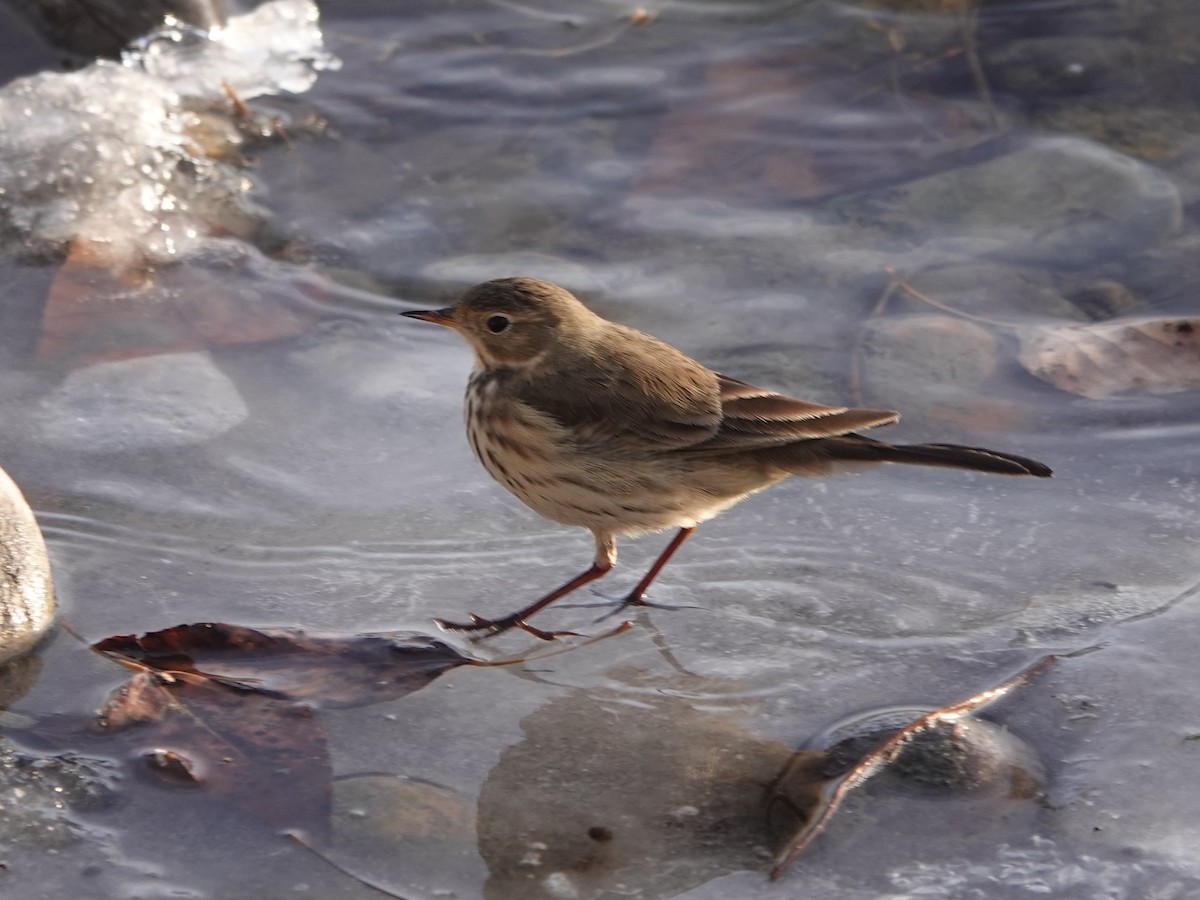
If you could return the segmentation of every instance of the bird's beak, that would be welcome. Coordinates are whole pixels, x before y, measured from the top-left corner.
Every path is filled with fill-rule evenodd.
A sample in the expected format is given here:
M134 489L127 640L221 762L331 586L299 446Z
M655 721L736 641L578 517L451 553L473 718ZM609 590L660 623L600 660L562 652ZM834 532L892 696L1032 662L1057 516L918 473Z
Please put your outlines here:
M454 328L458 328L458 323L453 314L453 308L445 308L436 310L423 310L402 312L401 315L422 320L436 324Z

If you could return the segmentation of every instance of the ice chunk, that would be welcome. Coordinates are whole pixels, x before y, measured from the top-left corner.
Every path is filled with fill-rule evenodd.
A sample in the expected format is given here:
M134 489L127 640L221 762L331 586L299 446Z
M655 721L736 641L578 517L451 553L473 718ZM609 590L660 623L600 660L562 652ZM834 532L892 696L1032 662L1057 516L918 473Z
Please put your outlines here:
M34 254L51 253L79 238L109 247L109 259L126 260L138 255L158 262L176 256L200 233L190 211L194 200L207 194L232 203L243 190L234 171L221 164L190 154L177 96L157 80L104 60L74 73L43 73L16 81L0 92L0 210L6 223Z
M0 220L35 255L53 254L77 239L97 244L116 268L169 261L185 256L211 232L240 233L258 211L248 197L250 182L233 163L210 157L192 136L201 109L210 108L207 114L233 116L225 91L226 83L241 97L308 89L320 69L336 67L337 61L323 50L313 0L274 0L207 33L172 21L126 53L122 64L102 61L72 73L43 73L15 81L0 90Z
M140 40L122 56L125 65L143 70L187 99L220 96L226 85L243 99L282 92L301 93L311 88L321 70L340 68L340 60L324 50L317 7L312 0L273 0L244 15L231 18L225 26L205 31L170 19L165 26Z

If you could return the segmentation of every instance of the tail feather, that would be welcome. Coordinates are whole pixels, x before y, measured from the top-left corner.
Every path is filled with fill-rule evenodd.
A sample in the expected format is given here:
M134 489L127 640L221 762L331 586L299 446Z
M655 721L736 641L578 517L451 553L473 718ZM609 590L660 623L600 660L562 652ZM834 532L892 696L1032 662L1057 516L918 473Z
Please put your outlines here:
M884 462L956 468L999 474L1050 477L1053 470L1039 462L1022 456L987 449L937 443L908 445L893 445L856 435L825 440L825 448L833 459L849 461Z

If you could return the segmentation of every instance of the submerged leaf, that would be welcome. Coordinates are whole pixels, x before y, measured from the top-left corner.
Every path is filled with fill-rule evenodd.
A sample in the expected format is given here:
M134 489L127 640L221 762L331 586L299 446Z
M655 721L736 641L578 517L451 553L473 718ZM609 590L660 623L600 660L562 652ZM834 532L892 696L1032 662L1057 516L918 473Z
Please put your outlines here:
M306 832L314 842L325 844L329 838L331 772L324 729L310 707L266 694L242 691L191 673L174 676L143 670L111 694L97 714L100 728L148 769L170 783L198 785L278 827Z
M1200 388L1200 319L1154 319L1123 320L1091 325L1028 328L1020 330L1020 362L1031 374L1061 389L1093 399L1100 399L1127 392L1166 394Z
M331 776L324 730L310 703L349 707L399 698L425 686L442 673L459 665L497 666L544 658L552 653L490 662L469 658L436 638L414 633L345 635L312 635L298 629L258 629L218 623L195 623L138 635L113 636L93 644L93 649L135 670L133 677L107 697L92 725L157 776L171 783L201 786L238 807L296 835L306 834L306 845L327 845L330 830ZM62 722L54 737L94 741L95 729L82 736L75 722ZM627 630L628 622L583 643L584 645Z
M246 691L252 691L334 707L354 707L399 698L420 689L447 670L474 661L438 639L415 633L369 634L343 636L313 635L298 629L259 629L216 623L194 623L148 633L139 638L132 635L112 636L93 645L94 650L165 672L194 673Z
M308 294L324 294L328 287L308 272L266 271L269 263L256 264L254 256L232 278L228 266L189 265L166 267L147 265L139 248L126 242L78 239L70 244L67 257L51 282L44 308L37 353L40 360L72 363L125 359L162 353L204 350L225 344L259 343L302 335L317 318L317 311L297 300Z
M281 828L308 835L312 844L325 845L330 834L331 772L323 727L307 700L335 706L355 706L396 698L420 689L446 670L473 661L436 639L416 634L390 635L315 636L296 629L256 629L216 623L196 623L144 634L116 636L97 642L92 648L137 670L132 678L113 692L96 713L100 728L157 776L172 783L198 785Z

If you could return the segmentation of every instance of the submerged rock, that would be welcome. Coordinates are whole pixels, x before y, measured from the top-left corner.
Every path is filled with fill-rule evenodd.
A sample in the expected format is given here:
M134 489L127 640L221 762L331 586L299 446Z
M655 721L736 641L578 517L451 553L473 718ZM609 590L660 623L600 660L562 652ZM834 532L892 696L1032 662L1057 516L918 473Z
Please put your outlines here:
M1001 344L992 332L967 320L946 315L926 313L883 318L870 324L866 330L860 378L865 402L902 409L913 415L931 415L958 420L972 419L978 412L985 393L984 385L997 371Z
M1148 55L1135 41L1118 37L1061 35L1045 35L1007 42L986 52L983 60L987 69L989 81L995 89L1042 100L1048 95L1066 94L1077 95L1092 94L1104 88L1129 87L1138 76L1138 64L1148 61Z
M852 217L874 219L918 241L945 243L947 252L966 253L1014 262L1060 268L1079 268L1128 255L1155 245L1179 228L1182 212L1179 190L1165 174L1131 157L1086 140L1059 138L1038 140L1020 149L977 164L956 168L885 190L856 195L836 205Z
M164 449L197 444L222 434L248 418L248 409L236 386L205 353L178 353L99 363L70 373L59 388L45 400L41 413L43 438L51 446L76 452L116 453L147 449Z

